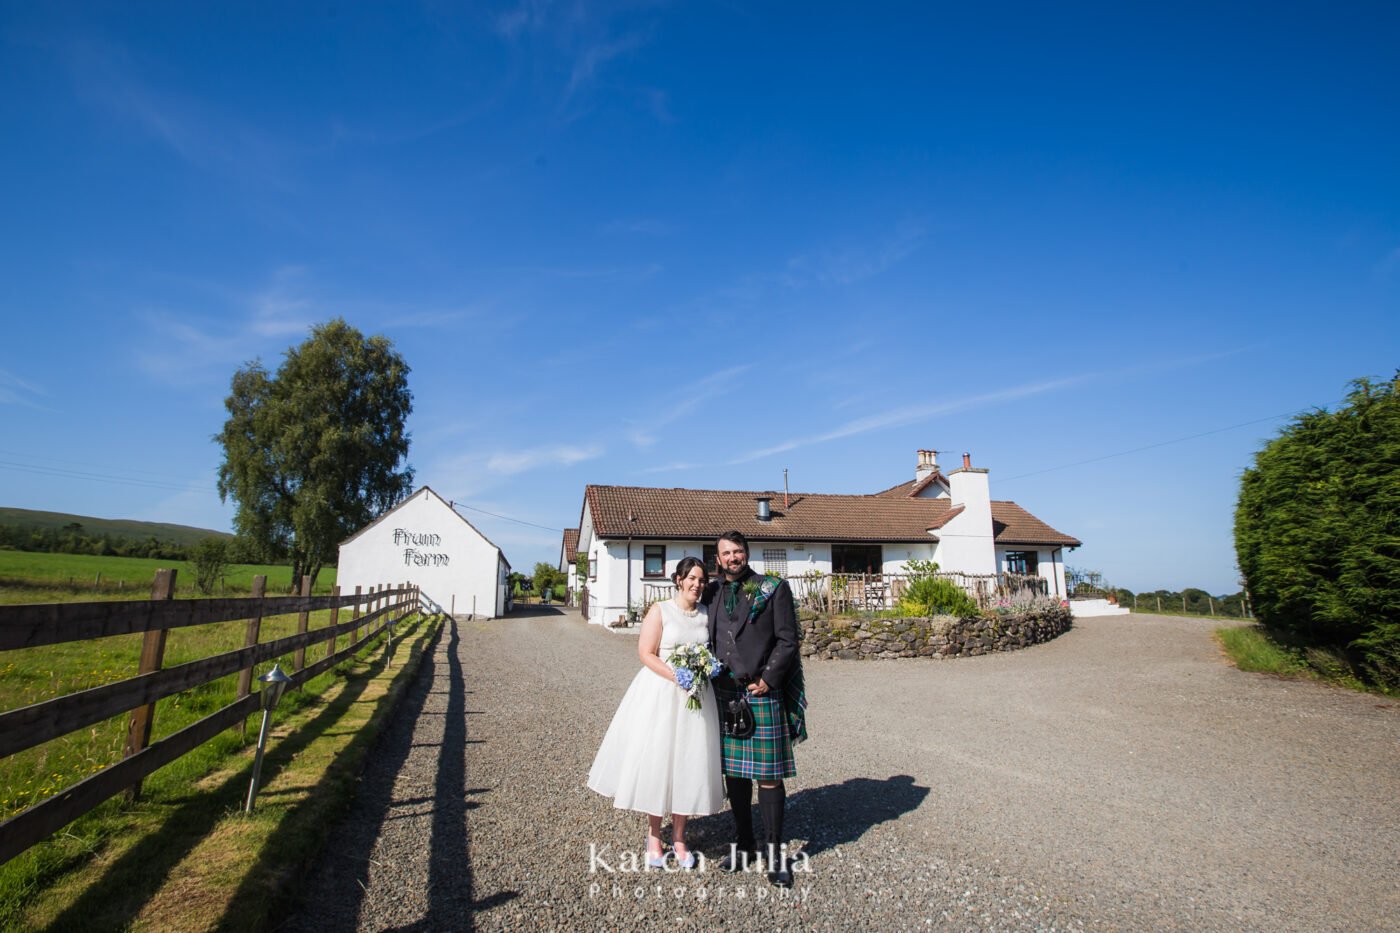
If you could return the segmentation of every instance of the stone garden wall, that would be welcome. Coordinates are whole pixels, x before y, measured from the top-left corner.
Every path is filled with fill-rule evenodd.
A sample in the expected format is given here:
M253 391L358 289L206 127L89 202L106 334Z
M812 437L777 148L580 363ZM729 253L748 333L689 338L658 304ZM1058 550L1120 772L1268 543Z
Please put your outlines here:
M1011 614L983 616L961 619L950 616L927 618L843 618L810 617L799 619L803 637L801 651L803 657L851 660L975 655L1016 649L1048 641L1068 630L1073 622L1069 608L1057 606Z

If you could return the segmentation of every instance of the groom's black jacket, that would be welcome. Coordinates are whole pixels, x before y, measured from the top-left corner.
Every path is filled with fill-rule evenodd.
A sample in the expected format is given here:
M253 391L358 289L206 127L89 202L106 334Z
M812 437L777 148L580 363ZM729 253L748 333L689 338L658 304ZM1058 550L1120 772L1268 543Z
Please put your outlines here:
M724 578L709 584L701 598L708 615L710 641L716 656L738 680L745 682L761 678L775 692L780 692L787 679L797 667L799 659L799 633L790 586L783 580L753 622L747 622L752 599L742 588L746 583L761 581L760 577L746 566L733 616L725 609Z

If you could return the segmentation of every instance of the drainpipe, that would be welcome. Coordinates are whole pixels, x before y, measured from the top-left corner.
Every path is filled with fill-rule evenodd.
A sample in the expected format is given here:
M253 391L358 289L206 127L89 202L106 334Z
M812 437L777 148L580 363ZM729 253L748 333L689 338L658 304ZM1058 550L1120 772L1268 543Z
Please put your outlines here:
M631 596L632 592L631 559L632 561L632 539L629 535L627 545L627 564L626 577L627 581L626 596L626 611L630 613L632 602Z
M1052 553L1052 582L1055 592L1054 594L1057 598L1061 596L1058 583L1060 574L1056 563L1054 559L1054 555L1061 554L1063 548L1056 548ZM1062 554L1060 559L1062 560Z

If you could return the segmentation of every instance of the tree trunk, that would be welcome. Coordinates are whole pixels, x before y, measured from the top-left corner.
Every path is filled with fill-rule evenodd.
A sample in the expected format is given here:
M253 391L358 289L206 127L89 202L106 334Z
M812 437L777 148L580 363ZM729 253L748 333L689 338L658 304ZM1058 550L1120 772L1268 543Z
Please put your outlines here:
M311 578L311 583L312 591L314 591L316 580L322 567L322 563L316 563L311 568L309 574Z

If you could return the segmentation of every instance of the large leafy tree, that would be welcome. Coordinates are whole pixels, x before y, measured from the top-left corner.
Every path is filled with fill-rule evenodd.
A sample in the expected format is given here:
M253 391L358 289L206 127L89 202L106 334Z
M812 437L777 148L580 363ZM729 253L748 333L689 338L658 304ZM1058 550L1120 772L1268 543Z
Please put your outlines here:
M225 450L217 484L222 498L237 502L235 523L239 535L255 543L267 555L291 558L294 581L305 573L315 577L323 565L334 558L339 542L410 492L413 472L406 462L409 440L405 425L413 403L406 379L410 369L385 336L367 337L340 318L314 327L308 340L290 350L274 375L256 361L235 372L225 404L229 417L216 439Z
M1344 645L1357 653L1375 680L1400 685L1400 374L1378 384L1364 379L1353 383L1345 405L1333 412L1319 410L1300 416L1255 456L1255 464L1243 474L1235 521L1235 540L1239 564L1260 623L1315 645Z

